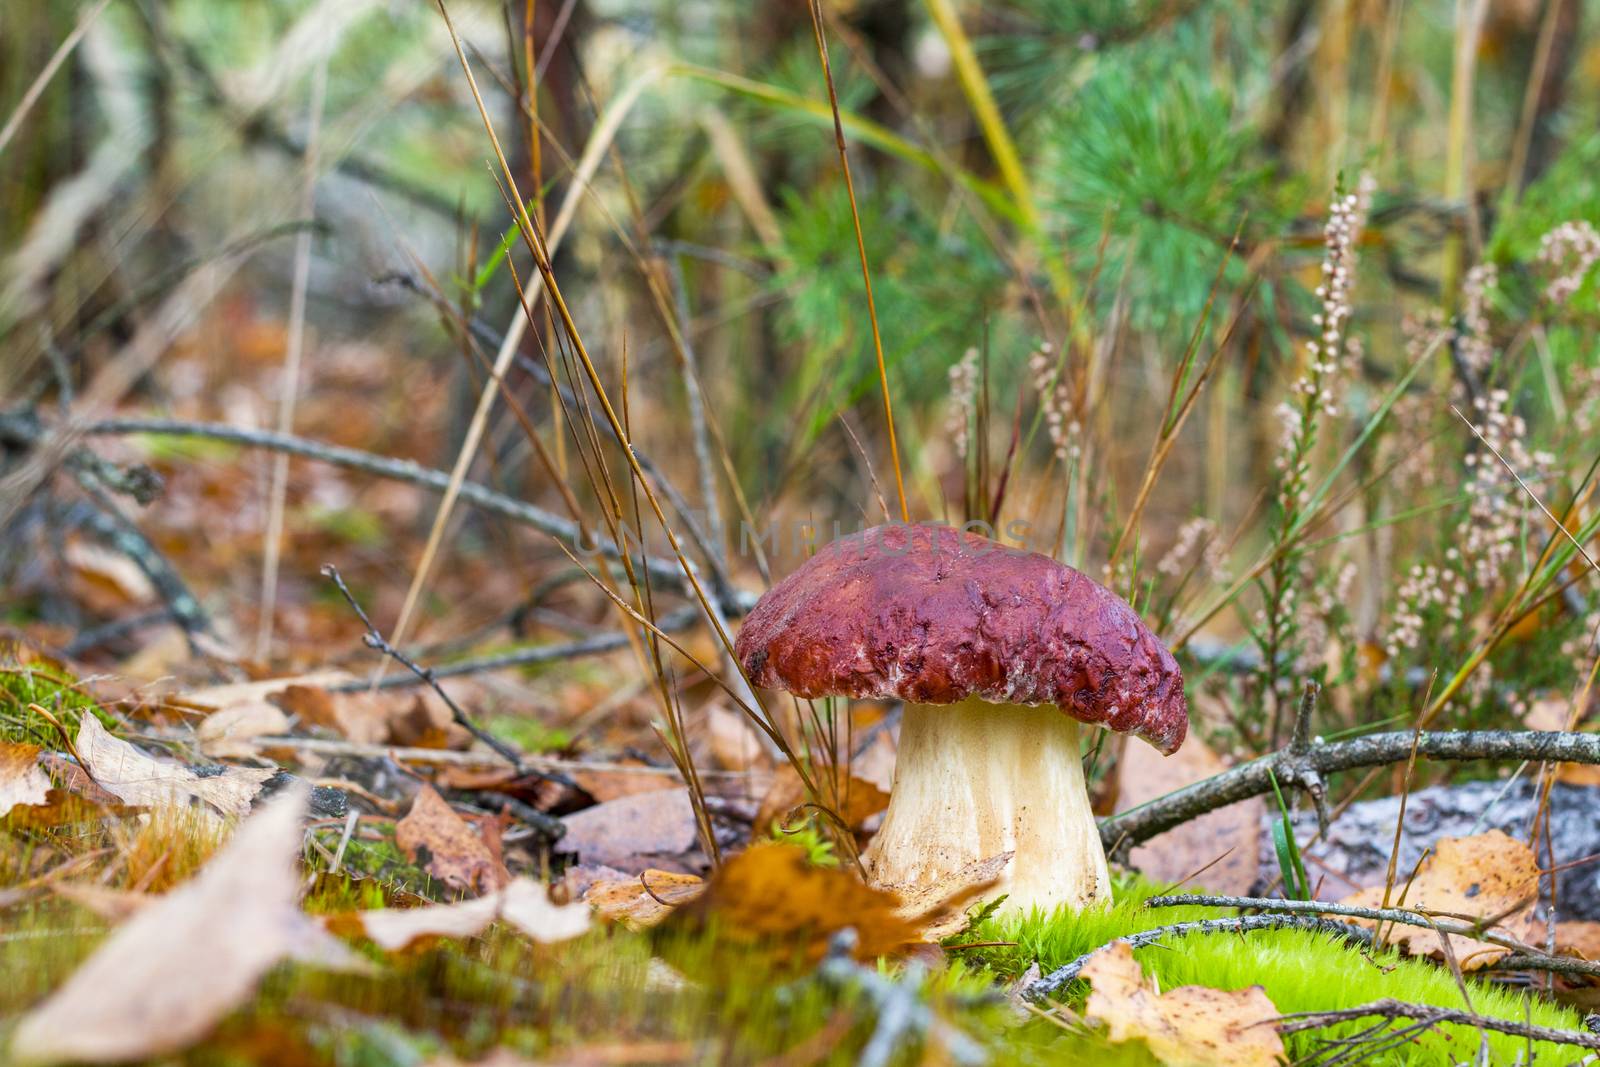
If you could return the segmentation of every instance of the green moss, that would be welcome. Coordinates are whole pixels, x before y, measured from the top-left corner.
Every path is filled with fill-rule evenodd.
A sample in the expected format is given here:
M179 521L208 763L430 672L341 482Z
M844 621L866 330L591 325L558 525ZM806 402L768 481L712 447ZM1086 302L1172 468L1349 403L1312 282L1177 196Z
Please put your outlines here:
M1423 960L1405 958L1393 951L1367 952L1327 934L1288 929L1237 935L1192 935L1135 951L1136 959L1162 989L1191 984L1229 990L1259 984L1283 1013L1345 1009L1385 998L1460 1009L1464 1007L1461 991L1448 969ZM962 940L1015 942L1012 946L971 950L966 954L969 966L985 965L999 978L1014 980L1036 959L1045 974L1120 936L1164 925L1235 914L1224 909L1146 909L1142 902L1159 888L1133 882L1122 887L1116 904L1084 911L988 919L967 933ZM1582 1029L1580 1017L1570 1010L1485 980L1471 979L1468 984L1473 1009L1484 1015L1566 1029ZM1452 1064L1472 1058L1478 1039L1475 1031L1449 1027L1368 1063ZM1493 1062L1510 1062L1528 1050L1521 1039L1490 1035ZM1293 1057L1305 1056L1316 1048L1316 1038L1304 1034L1288 1041ZM1076 1005L1087 993L1087 985L1078 982L1068 993L1067 1000ZM1559 1062L1559 1049L1541 1045L1539 1055ZM1355 1031L1359 1025L1320 1031L1322 1037Z
M61 737L49 720L30 709L29 704L36 704L48 710L75 737L83 712L93 712L110 731L119 729L116 720L96 704L71 673L54 661L38 656L20 643L0 641L0 741L33 744L54 749L60 749Z
M492 734L514 745L527 754L561 750L571 744L572 739L569 733L562 729L549 726L533 718L524 716L499 716L490 721L488 728Z

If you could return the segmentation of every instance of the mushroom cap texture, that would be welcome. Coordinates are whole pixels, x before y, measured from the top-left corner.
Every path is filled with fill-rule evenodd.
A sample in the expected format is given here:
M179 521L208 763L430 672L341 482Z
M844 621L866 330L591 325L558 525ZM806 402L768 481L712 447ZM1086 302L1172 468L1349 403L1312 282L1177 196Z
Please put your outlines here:
M771 589L757 602L738 635L735 652L752 684L805 697L897 698L923 705L949 704L974 696L996 703L1053 704L1080 721L1134 734L1168 755L1184 742L1188 721L1182 674L1173 656L1128 604L1083 574L1057 561L948 526L891 523L832 542Z

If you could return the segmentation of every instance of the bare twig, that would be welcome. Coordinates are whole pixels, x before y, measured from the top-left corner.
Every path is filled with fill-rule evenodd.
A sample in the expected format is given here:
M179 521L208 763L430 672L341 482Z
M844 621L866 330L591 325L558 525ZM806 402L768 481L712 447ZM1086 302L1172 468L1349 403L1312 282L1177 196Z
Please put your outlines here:
M434 679L461 676L495 670L532 665L607 653L629 647L628 635L620 631L610 631L569 642L542 645L480 656L431 668L429 672ZM664 631L671 632L687 629L701 618L700 610L691 606L661 616L655 624ZM380 689L404 687L423 683L417 676L396 675L384 679L377 685ZM372 688L369 682L363 678L326 687L333 691L352 691Z
M1274 1020L1280 1033L1293 1034L1355 1020L1374 1017L1417 1020L1429 1028L1444 1023L1449 1023L1547 1042L1600 1050L1600 1035L1559 1029L1476 1015L1468 1012L1429 1005L1407 1003L1392 999L1384 999L1350 1009L1321 1012L1297 1013L1281 1016Z
M1150 897L1144 904L1151 908L1196 906L1251 909L1300 914L1340 916L1426 928L1438 933L1466 937L1513 950L1513 954L1494 962L1497 970L1532 969L1584 974L1600 978L1600 963L1569 957L1553 956L1515 938L1494 932L1487 920L1480 924L1439 917L1420 910L1396 908L1369 908L1331 902L1198 894Z
M1023 988L1020 995L1029 1000L1043 1001L1059 992L1072 982L1094 954L1114 944L1126 944L1134 948L1149 946L1170 937L1212 933L1241 933L1265 929L1295 928L1329 933L1355 941L1366 943L1371 941L1371 933L1359 927L1311 916L1268 914L1187 922L1158 927L1117 938L1083 955Z
M366 629L363 640L368 646L399 663L432 689L447 705L455 722L504 759L520 774L528 774L576 788L576 784L567 776L543 771L528 766L517 749L478 726L438 683L433 671L423 667L391 645L374 625L344 582L336 567L330 564L322 566L321 573L331 579Z
M1323 775L1358 768L1396 763L1408 759L1414 742L1418 758L1448 761L1498 760L1600 764L1600 735L1554 731L1394 731L1333 743L1313 741L1303 753L1286 749L1239 766L1100 823L1101 837L1107 848L1121 854L1136 844L1207 812L1272 791L1272 778L1298 785L1308 774Z

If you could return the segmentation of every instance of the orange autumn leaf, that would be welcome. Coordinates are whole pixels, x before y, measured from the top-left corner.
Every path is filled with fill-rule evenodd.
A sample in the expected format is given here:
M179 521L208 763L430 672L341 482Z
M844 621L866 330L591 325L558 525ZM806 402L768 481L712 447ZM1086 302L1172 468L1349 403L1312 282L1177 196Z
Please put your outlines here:
M38 764L39 746L14 743L0 743L0 816L4 816L16 806L38 806L46 804L52 784Z
M710 879L703 892L696 893L661 924L662 929L713 932L725 944L766 951L779 966L811 967L823 958L834 936L847 927L855 931L854 955L862 961L901 954L960 931L965 925L963 906L994 884L1011 856L1010 852L969 866L915 896L904 899L893 890L864 883L854 868L813 866L804 850L781 842L762 842L729 859ZM667 899L651 884L656 896Z
M1460 920L1490 920L1490 930L1522 940L1537 936L1539 925L1532 914L1540 879L1535 855L1529 846L1496 829L1473 837L1440 839L1435 853L1422 864L1408 890L1398 883L1390 894L1390 905ZM1463 971L1481 969L1509 954L1511 950L1454 933L1448 936L1450 949ZM1413 954L1444 958L1439 934L1427 928L1385 925L1385 937ZM1370 908L1383 906L1384 887L1375 885L1345 898L1341 903ZM1353 920L1370 928L1376 925L1369 920Z

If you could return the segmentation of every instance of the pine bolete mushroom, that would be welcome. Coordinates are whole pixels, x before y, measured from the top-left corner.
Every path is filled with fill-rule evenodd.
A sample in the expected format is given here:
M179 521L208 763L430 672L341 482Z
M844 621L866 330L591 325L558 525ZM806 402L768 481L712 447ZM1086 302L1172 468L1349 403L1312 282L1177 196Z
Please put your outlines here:
M834 541L761 597L739 633L735 652L753 684L803 697L898 698L905 702L891 801L865 858L874 882L888 886L926 887L978 860L1015 852L1001 882L1007 912L1084 905L1110 897L1109 871L1083 779L1080 722L1137 735L1167 755L1181 746L1188 726L1182 675L1172 655L1124 601L1070 566L947 526L888 524Z

